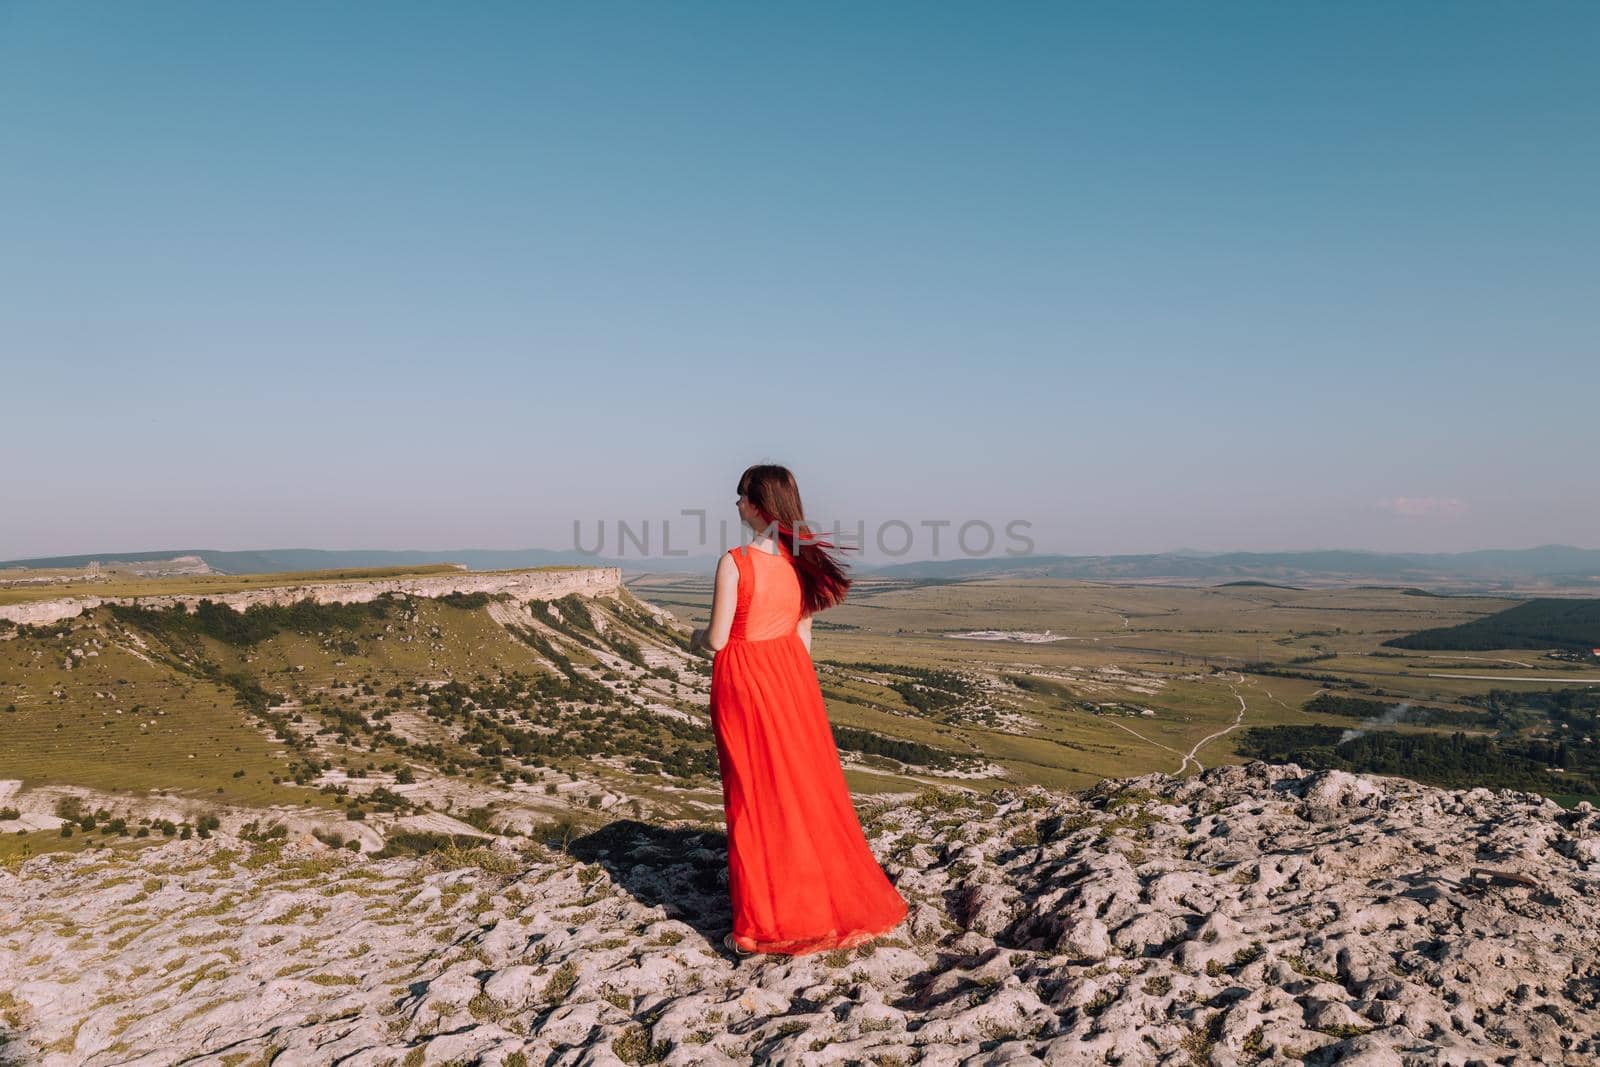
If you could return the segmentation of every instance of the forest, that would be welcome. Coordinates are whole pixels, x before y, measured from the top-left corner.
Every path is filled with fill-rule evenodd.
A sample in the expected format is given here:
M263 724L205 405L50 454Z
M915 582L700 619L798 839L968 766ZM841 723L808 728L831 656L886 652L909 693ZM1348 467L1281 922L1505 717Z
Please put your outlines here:
M1495 726L1498 720L1493 712L1473 712L1406 702L1399 703L1321 692L1302 706L1306 711L1340 716L1360 720L1381 720L1387 723L1410 723L1414 724L1489 727Z
M1281 725L1248 729L1239 744L1239 754L1276 763L1294 763L1307 768L1344 770L1406 777L1422 783L1452 788L1485 787L1595 797L1600 776L1600 752L1594 744L1543 739L1497 738L1481 735L1380 731L1360 732L1325 726Z
M1489 616L1456 626L1428 629L1384 641L1387 646L1415 650L1473 651L1516 649L1587 651L1600 647L1600 600L1536 598Z

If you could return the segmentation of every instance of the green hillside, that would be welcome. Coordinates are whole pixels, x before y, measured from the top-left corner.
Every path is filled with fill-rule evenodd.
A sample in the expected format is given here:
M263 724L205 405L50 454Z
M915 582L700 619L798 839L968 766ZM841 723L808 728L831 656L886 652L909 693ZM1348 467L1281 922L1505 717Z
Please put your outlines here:
M596 596L527 601L479 593L424 597L390 594L365 603L257 605L241 611L212 600L105 605L48 627L0 625L0 784L17 781L33 812L68 816L77 829L67 838L39 830L0 838L0 856L102 842L110 832L123 839L169 824L186 832L214 817L231 826L284 823L363 848L424 846L469 832L535 833L564 820L592 827L618 807L629 814L700 823L721 817L721 788L707 709L710 658L687 652L687 627L620 589ZM890 788L902 770L959 771L972 759L914 739L843 722L834 725L839 749L874 773L849 772L857 789ZM227 589L270 584L251 576L227 579Z
M529 826L569 808L585 812L625 795L682 818L699 816L718 799L714 752L704 708L705 662L684 652L684 632L620 590L613 595L526 603L480 594L425 598L392 594L364 604L254 606L243 612L204 600L196 608L107 605L52 626L8 626L0 637L0 778L20 781L22 790L83 793L86 810L124 811L131 829L138 813L166 803L188 812L315 811L386 831L403 819L437 813L485 824L501 818Z

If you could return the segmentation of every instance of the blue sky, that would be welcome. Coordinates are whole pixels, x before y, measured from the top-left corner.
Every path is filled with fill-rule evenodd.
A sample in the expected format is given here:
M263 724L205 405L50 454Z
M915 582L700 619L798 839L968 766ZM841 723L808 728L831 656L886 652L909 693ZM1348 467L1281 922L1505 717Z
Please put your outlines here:
M568 547L573 520L664 518L695 506L732 518L732 484L747 462L788 462L818 519L1029 521L1039 551L1087 552L1334 547L1440 550L1600 542L1594 416L1600 233L1600 8L1582 4L413 4L11 3L0 5L0 357L7 449L0 471L0 557L170 547Z

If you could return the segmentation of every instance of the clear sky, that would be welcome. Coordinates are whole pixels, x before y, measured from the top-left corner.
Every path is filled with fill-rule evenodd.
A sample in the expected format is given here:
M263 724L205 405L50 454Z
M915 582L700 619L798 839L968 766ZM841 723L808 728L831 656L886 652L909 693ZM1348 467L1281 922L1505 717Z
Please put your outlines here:
M87 3L0 1L0 557L174 547L569 548L573 520L664 518L697 506L731 518L734 480L748 462L792 465L818 519L1028 520L1038 550L1081 553L1332 547L1437 550L1600 542L1600 262L1600 6L1583 3L293 3Z

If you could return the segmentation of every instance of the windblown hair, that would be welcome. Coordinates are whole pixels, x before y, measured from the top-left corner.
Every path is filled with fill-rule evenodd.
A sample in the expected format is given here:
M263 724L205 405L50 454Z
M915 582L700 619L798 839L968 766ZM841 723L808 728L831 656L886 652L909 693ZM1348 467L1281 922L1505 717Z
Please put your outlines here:
M836 605L843 600L852 581L845 573L846 566L831 553L839 548L817 537L805 520L801 500L793 474L785 467L773 464L757 464L745 470L738 481L738 491L767 523L795 567L800 581L804 614L809 615Z

